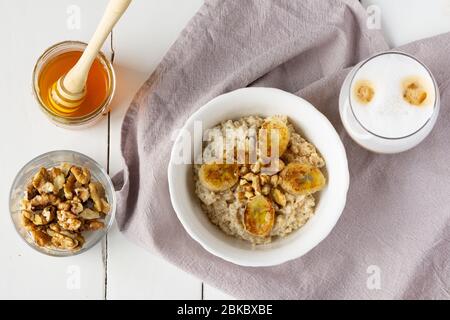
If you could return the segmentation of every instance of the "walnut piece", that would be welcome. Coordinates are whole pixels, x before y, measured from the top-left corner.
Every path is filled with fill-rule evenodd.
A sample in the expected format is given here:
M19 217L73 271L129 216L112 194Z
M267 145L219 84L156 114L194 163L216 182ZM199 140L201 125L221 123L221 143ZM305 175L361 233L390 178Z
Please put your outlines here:
M252 187L254 191L254 192L256 195L260 195L261 193L261 189L260 178L261 177L257 176L252 180Z
M59 226L63 229L65 230L72 231L77 231L82 225L82 221L78 219L70 218L64 221L58 221Z
M31 233L32 236L37 245L43 247L48 246L51 242L52 238L47 234L44 232L40 230L32 230Z
M34 225L39 226L45 225L49 223L55 218L54 209L54 207L52 210L52 207L48 207L41 211L36 211L32 212L24 210L22 212L22 216L26 218L31 221Z
M69 173L71 168L72 168L72 165L68 163L62 163L58 168L62 171L65 177L67 177Z
M81 217L86 220L92 220L100 218L100 213L89 208L86 208L81 212L80 217Z
M90 196L89 189L85 187L79 187L74 190L77 197L81 199L82 202L86 202L89 198Z
M67 221L69 219L77 219L78 216L70 211L60 210L58 211L57 212L57 217L59 221Z
M286 206L286 196L279 190L281 189L273 189L272 192L272 199L281 206L283 207Z
M64 189L64 194L67 200L68 199L72 199L74 194L75 184L77 181L74 175L70 173L63 187Z
M85 185L89 183L90 181L91 176L90 171L86 168L82 168L75 166L73 166L70 170L70 171L81 185Z
M80 200L77 201L74 199L71 204L71 212L77 215L83 211L83 205Z
M271 175L270 182L274 187L278 186L279 180L279 176L277 175L273 175L272 177Z
M105 192L103 187L100 183L96 182L93 182L89 184L89 189L91 196L91 197L94 202L94 208L98 211L106 214L110 212L110 207L105 198Z
M58 199L55 195L51 194L45 194L41 195L38 195L31 200L30 203L32 207L45 207L49 205L53 205L56 206L60 203L60 199Z
M260 179L261 185L265 185L269 183L271 178L270 177L270 176L262 174L260 177Z
M54 193L56 194L63 188L65 181L65 176L61 169L55 167L50 170L50 177L51 177L54 188Z
M77 240L62 234L49 229L50 230L46 230L51 237L51 242L53 246L59 249L66 249L71 250L75 249L78 245L79 244Z
M28 231L32 231L37 230L36 225L28 218L23 214L22 213L21 219L21 223L24 228Z
M59 209L57 210L64 211L70 211L71 207L71 202L72 201L68 200L64 202L60 202L57 207Z
M271 186L269 184L265 184L262 188L261 193L264 195L269 195L269 194L271 190Z
M29 201L25 196L25 198L21 200L20 207L22 210L31 211L32 211L32 207L30 199Z
M35 189L41 194L51 193L54 192L55 188L51 181L50 182L50 178L49 174L45 168L41 168L36 174L33 178L32 183Z
M286 201L287 203L286 196L278 189L273 189L271 194L274 201L278 204L283 207L286 206Z
M35 197L38 193L38 192L34 187L32 182L31 182L27 185L25 193L25 199L30 200Z
M98 220L89 220L91 221L86 221L84 226L84 230L89 231L93 231L98 230L104 228L104 223Z

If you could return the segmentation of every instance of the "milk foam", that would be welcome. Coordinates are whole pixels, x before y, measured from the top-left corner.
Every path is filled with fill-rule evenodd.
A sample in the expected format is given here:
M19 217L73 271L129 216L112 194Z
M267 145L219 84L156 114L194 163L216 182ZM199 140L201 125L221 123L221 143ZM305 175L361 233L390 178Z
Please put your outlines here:
M369 131L382 137L391 138L399 138L407 136L414 133L425 125L432 115L436 98L435 95L435 89L433 80L426 68L420 63L411 57L398 53L387 53L375 57L366 62L356 73L352 81L350 91L350 98L353 112L358 121ZM427 99L419 106L413 106L403 99L404 87L403 88L404 80L409 78L417 78L427 93ZM373 86L375 93L373 99L367 104L362 103L355 97L355 85L363 81L369 81Z

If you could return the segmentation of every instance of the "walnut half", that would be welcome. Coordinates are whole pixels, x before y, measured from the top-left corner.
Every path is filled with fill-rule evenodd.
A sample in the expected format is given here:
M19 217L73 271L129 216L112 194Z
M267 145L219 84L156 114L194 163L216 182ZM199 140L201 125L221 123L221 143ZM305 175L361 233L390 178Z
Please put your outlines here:
M75 166L73 166L70 170L70 171L81 185L85 185L89 183L90 181L91 176L90 171L86 168L82 168Z
M94 208L98 211L106 214L110 212L110 207L108 203L105 198L105 191L103 187L100 183L97 182L93 182L89 184L89 189L91 196L91 197L94 202Z

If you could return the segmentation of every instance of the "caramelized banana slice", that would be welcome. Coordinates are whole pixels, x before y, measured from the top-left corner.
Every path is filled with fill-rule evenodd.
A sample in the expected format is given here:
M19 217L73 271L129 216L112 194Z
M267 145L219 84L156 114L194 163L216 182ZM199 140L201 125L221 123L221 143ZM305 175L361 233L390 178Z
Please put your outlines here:
M273 227L275 218L275 211L271 201L264 196L260 195L253 198L247 205L244 215L244 226L246 231L256 236L267 236L271 231Z
M282 178L281 185L284 190L294 195L302 195L311 194L316 192L320 190L324 187L326 182L325 178L320 169L307 164L293 162L293 163L288 164L280 174Z
M271 141L273 138L278 139L278 158L286 151L290 140L290 133L288 128L286 124L280 119L276 117L268 117L264 122L261 127L259 131L259 146L261 149L260 151L263 156L271 157L272 153L272 145L277 143Z
M222 191L229 189L234 186L237 182L239 177L239 169L238 165L234 164L203 164L199 171L199 179L202 184L208 189L215 192Z

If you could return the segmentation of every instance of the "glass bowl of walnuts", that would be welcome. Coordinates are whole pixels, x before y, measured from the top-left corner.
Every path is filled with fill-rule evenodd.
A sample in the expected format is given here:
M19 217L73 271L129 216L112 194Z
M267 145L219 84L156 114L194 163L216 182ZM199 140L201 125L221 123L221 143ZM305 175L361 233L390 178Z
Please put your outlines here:
M18 173L11 188L9 205L12 221L19 235L33 248L42 253L53 256L72 256L86 251L95 245L104 237L114 221L116 206L116 197L112 182L106 171L94 160L78 152L65 150L47 152L35 158L26 164Z

